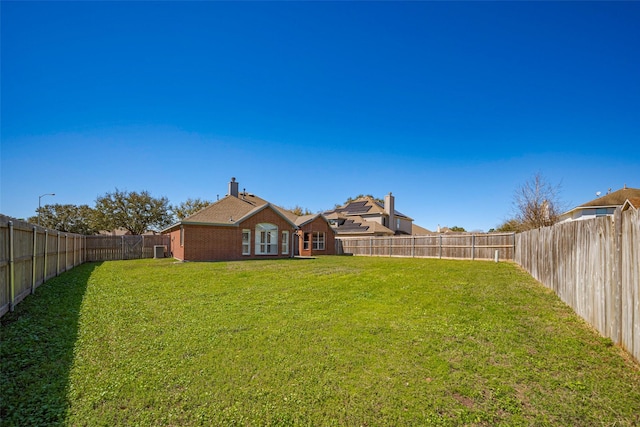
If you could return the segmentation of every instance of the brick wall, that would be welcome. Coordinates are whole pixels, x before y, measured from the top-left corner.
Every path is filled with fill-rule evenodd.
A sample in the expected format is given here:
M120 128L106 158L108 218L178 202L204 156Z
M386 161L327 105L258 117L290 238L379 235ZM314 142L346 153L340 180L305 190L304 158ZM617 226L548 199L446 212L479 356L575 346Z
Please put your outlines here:
M335 233L328 223L323 218L319 217L304 225L299 233L299 246L300 255L304 256L325 255L335 255ZM304 250L304 244L303 239L304 233L312 233L315 232L325 232L325 250L313 250L313 240L311 235L310 237L310 246L308 250Z
M240 260L247 259L258 259L285 258L293 255L292 235L294 230L291 224L270 208L266 208L238 225L222 226L194 225L184 224L184 248L183 257L179 258L180 251L174 251L174 257L188 261ZM255 226L260 223L270 223L278 226L278 253L273 255L255 255L255 243L256 239ZM251 255L242 255L242 233L245 228L251 230ZM290 247L288 254L282 255L281 241L282 237L282 231L289 231L290 235L289 241ZM179 231L172 233L172 250L177 245L179 246Z
M170 237L171 241L170 246L171 255L175 258L180 260L184 260L184 248L180 244L180 227L170 232Z

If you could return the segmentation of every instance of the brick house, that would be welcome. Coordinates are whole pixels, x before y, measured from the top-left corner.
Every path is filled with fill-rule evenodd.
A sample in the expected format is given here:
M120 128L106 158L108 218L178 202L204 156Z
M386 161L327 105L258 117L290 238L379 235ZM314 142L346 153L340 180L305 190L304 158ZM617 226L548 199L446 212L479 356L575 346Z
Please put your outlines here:
M331 255L335 253L334 231L322 215L300 216L245 191L238 192L238 182L233 177L229 185L229 193L223 198L194 214L162 231L163 234L169 234L171 239L171 253L174 258L185 261L210 261L283 258L296 256Z
M298 228L297 233L297 242L296 255L305 256L312 256L318 254L335 254L335 232L328 221L326 217L320 214L311 215L301 216L296 219L296 224Z

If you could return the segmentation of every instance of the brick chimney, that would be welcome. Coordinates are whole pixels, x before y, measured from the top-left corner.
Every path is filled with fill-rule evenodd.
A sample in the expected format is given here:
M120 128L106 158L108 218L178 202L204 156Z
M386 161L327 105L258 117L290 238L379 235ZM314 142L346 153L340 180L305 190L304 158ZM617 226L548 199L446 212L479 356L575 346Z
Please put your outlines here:
M388 228L395 232L396 230L395 210L395 206L394 197L390 191L389 194L385 195L384 202L384 210L388 217Z
M229 190L228 194L237 198L239 194L239 185L235 177L232 177L230 182L229 183Z

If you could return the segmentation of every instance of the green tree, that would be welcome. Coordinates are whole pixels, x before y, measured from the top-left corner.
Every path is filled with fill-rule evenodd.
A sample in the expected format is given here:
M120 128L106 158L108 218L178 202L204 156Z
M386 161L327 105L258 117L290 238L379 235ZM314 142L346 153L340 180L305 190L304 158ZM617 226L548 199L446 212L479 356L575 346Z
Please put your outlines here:
M95 208L97 225L104 230L111 231L122 227L136 236L150 230L159 230L173 223L173 216L170 211L168 199L166 197L154 198L148 191L134 192L121 191L116 188L113 193L107 193L97 198Z
M466 232L465 228L457 226L452 226L454 227L449 228L450 231L455 232Z
M199 198L194 199L188 198L187 200L175 206L171 206L171 210L177 219L180 221L190 216L212 204L213 202L208 200L204 200Z
M298 216L309 215L314 214L309 209L300 207L301 206L297 205L292 208L288 209L290 211Z
M88 235L96 234L98 231L95 225L95 211L87 205L59 204L50 204L39 208L35 211L40 214L29 218L28 221L32 223L38 223L38 217L41 226L60 231Z

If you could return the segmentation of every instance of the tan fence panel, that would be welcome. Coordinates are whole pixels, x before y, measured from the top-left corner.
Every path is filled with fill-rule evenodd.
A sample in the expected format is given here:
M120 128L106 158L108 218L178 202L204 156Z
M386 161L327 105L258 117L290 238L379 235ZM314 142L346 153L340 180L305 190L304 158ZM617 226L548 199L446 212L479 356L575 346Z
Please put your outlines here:
M170 235L128 235L126 236L85 236L85 242L86 248L85 253L87 261L101 261L130 259L153 258L154 254L154 246L164 246L166 252L170 246Z
M640 223L637 210L631 209L621 213L620 207L613 217L609 216L560 224L517 234L515 260L542 284L551 289L578 314L601 333L629 351L636 360L640 360L640 275L638 271L640 262Z
M630 209L622 213L622 232L621 245L622 259L621 280L622 284L621 295L621 345L631 353L640 362L640 211Z
M58 274L84 262L83 245L83 236L53 231L5 216L0 214L0 316L6 313L48 279Z
M486 234L463 233L459 234L437 234L421 236L366 237L337 237L337 253L341 253L365 256L420 257L467 259L494 259L496 250L500 259L513 260L515 238L513 233L492 233Z
M50 230L5 216L0 214L0 317L9 311L17 304L47 280L73 268L87 261L95 261L146 258L153 258L155 245L163 245L166 251L170 246L170 239L168 235L145 236L86 236Z

